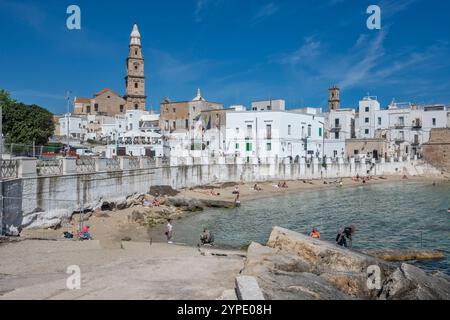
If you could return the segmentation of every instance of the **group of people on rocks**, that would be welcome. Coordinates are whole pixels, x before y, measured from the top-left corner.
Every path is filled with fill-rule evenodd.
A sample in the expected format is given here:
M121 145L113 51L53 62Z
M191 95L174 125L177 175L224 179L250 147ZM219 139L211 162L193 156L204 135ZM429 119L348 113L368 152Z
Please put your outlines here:
M356 226L352 225L339 230L335 240L336 244L342 247L349 248L353 247L352 246L353 235L357 230ZM320 239L321 237L320 232L314 227L310 233L309 236L312 238L316 239Z

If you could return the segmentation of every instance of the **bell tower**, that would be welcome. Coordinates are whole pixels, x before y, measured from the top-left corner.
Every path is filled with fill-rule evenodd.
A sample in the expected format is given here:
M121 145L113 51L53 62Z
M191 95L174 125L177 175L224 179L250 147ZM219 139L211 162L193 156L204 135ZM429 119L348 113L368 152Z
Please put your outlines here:
M329 111L336 111L340 109L340 89L336 86L332 86L334 87L329 88L329 100L328 98Z
M127 67L127 71L125 79L126 81L126 93L125 97L127 110L146 110L145 82L144 67L144 58L142 53L141 38L137 24L134 24L132 32L130 36L129 53L126 61Z

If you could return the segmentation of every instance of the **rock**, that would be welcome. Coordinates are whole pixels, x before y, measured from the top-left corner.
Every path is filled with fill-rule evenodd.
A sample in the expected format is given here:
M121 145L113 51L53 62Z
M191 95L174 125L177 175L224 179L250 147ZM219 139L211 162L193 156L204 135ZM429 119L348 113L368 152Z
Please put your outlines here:
M123 200L121 201L120 201L115 204L115 208L118 210L122 210L127 209L130 205L127 200Z
M407 249L409 250L391 249L384 249L382 250L363 250L362 252L368 255L373 256L382 260L387 261L395 261L400 262L418 260L418 261L427 260L435 260L442 259L445 257L443 252L436 250L431 250L419 249L415 250Z
M332 243L312 238L283 228L275 227L270 236L267 246L298 256L310 264L314 273L333 272L352 273L366 273L367 268L372 265L377 265L385 271L394 270L395 266L372 257L352 250L340 247Z
M131 219L133 223L134 222L140 223L144 222L145 218L144 214L137 210L134 210L131 215Z
M217 300L228 301L233 301L237 300L237 298L235 290L229 289L231 290L224 290L224 291L221 295Z
M168 198L166 203L171 206L178 207L182 207L184 210L193 212L198 211L202 211L204 206L202 202L200 200L181 197L171 197L173 198Z
M22 228L31 229L38 229L57 228L63 224L68 223L72 215L72 210L66 209L59 209L55 210L39 212L35 212L27 215L24 215L22 223Z
M431 275L427 274L422 270L414 266L404 263L386 280L380 295L380 299L399 300L450 300L450 282L448 277L440 275Z
M175 196L179 194L179 191L178 191L174 189L170 186L152 186L150 189L149 194L155 196L171 196L171 197Z
M237 296L239 300L251 300L249 301L258 300L265 300L262 292L255 277L247 276L238 276L236 279L236 290Z
M121 241L129 242L132 241L131 237L124 237Z
M407 264L397 265L381 260L369 255L340 247L332 243L311 238L276 226L272 232L266 247L252 243L248 249L247 259L242 274L256 277L259 285L267 299L366 299L374 300L383 299L395 300L399 299L414 300L450 300L450 277L440 272L429 274L418 268ZM377 289L369 286L371 282L373 273L379 267L380 285Z
M79 222L81 218L83 222L85 222L89 220L92 215L92 212L86 212L82 214L78 213L74 213L71 218L72 221Z
M242 274L255 276L266 298L270 300L278 300L282 299L293 300L334 299L350 299L345 294L341 292L324 279L309 272L311 265L300 257L278 250L255 243L253 243L248 247L247 258Z

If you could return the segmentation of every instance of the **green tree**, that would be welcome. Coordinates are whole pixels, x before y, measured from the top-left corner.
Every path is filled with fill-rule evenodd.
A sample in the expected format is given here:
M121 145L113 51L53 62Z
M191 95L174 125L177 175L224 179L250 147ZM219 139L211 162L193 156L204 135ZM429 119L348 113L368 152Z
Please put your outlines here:
M4 90L0 90L0 103L3 108L3 127L4 143L32 144L33 140L37 145L45 145L48 141L49 137L53 135L54 131L53 114L41 107L36 105L26 105L11 98L10 94Z

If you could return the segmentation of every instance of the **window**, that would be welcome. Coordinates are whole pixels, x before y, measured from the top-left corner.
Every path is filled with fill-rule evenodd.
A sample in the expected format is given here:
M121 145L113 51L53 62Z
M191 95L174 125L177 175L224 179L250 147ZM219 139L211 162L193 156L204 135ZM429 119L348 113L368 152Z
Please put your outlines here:
M172 130L176 130L176 121L173 121L172 124Z
M138 88L138 83L135 83L135 88Z
M319 137L322 137L322 128L319 128Z
M135 67L135 70L138 70L138 65L133 66Z
M340 137L340 133L339 132L335 132L335 139L339 139Z
M235 145L235 149L238 150L239 150L239 146L240 148L239 143L236 143Z
M135 49L135 55L138 55L138 49Z
M167 119L165 122L165 130L168 131L169 129L169 122Z
M189 123L188 119L185 119L185 126L187 130L189 127Z
M380 117L378 117L378 125L381 126L382 124L382 118Z
M97 104L94 105L95 112L98 112L99 108L99 105Z
M432 125L435 126L436 126L436 118L433 118L432 121Z
M129 125L130 131L133 130L133 124L131 124Z
M272 139L272 134L271 136L272 130L271 132L272 125L268 124L266 126L266 139Z
M340 127L340 120L341 119L337 118L335 120L335 127L338 128Z
M291 135L291 125L288 125L288 135Z
M312 132L312 128L311 125L308 125L308 137L311 137Z
M173 108L173 113L176 113L176 108Z
M92 107L88 106L86 108L86 113L91 113L91 108Z
M271 143L267 143L266 146L266 151L271 151L272 150L271 147Z
M365 107L365 112L370 112L370 107Z
M404 117L399 117L399 123L400 125L404 125Z
M370 121L370 119L369 118L365 118L365 123L369 123Z
M252 143L246 143L246 151L252 151Z
M123 113L124 109L124 105L120 105L120 112Z
M365 134L368 135L369 135L370 132L369 129L365 129Z
M139 107L138 104L135 104L134 108L136 109L134 110L138 110Z
M252 138L252 125L247 125L247 134L246 138Z
M271 106L267 106L267 110L270 111L272 110L272 107Z

